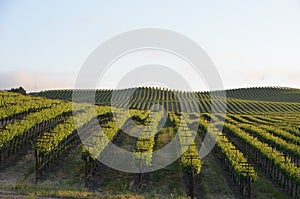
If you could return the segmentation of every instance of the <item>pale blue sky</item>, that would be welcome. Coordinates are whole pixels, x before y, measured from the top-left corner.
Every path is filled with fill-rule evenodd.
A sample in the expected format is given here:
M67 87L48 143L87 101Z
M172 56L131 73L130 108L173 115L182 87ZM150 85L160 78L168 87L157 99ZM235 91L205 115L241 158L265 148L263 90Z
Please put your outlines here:
M222 78L225 88L234 88L256 86L284 86L300 88L300 0L259 0L239 1L235 0L183 1L168 0L158 1L56 1L17 1L1 0L0 5L0 89L22 85L29 90L34 90L34 84L37 83L37 90L53 88L69 88L73 86L78 72L81 66L90 53L100 44L113 36L130 30L147 27L169 29L185 35L198 43L208 54L214 62Z

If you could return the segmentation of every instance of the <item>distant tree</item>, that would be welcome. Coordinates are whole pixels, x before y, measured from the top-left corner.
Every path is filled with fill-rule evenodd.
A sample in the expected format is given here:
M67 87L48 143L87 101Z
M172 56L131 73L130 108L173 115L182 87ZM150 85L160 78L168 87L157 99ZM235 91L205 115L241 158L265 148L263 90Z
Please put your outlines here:
M21 86L18 88L12 88L9 90L8 91L8 92L12 92L19 93L25 95L26 95L26 90L22 87Z

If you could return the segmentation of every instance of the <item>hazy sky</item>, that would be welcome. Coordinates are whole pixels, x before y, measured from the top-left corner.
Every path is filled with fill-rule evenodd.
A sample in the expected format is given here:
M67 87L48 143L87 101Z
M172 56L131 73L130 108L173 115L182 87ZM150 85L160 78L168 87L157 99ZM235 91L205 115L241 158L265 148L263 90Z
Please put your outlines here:
M232 88L258 86L284 86L300 88L300 0L243 0L177 1L173 0L131 1L34 1L27 0L17 1L1 0L0 5L0 89L23 85L25 89L33 91L36 83L37 91L52 88L71 88L82 65L90 53L100 44L113 36L130 30L147 27L169 29L185 35L198 43L208 54L215 64L221 76L225 88Z

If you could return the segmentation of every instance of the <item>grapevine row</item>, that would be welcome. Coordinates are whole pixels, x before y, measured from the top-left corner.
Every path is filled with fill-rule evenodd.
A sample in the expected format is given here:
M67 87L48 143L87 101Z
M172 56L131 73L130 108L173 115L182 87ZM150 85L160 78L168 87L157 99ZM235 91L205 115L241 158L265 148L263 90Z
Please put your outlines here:
M255 162L259 165L264 172L269 174L274 180L284 188L290 192L295 198L299 195L300 175L300 169L292 162L290 158L284 156L283 154L267 144L252 136L232 124L226 123L223 128L223 133L227 135L234 144L238 146ZM219 128L222 126L217 124L216 127Z
M239 189L245 198L246 197L251 198L251 183L257 180L257 174L253 166L249 163L247 159L241 151L228 139L226 135L221 133L218 128L213 127L209 128L209 122L206 120L200 119L199 129L198 131L203 138L206 132L211 135L218 133L218 137L216 140L216 145L214 150L217 155L224 163L228 170L232 179L239 187ZM216 122L217 119L213 117ZM216 131L212 133L210 131Z

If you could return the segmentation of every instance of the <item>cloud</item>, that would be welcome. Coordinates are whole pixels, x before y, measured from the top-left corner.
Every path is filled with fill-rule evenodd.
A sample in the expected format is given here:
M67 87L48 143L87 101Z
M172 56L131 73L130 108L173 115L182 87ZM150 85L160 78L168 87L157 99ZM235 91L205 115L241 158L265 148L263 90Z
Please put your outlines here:
M9 89L9 88L22 86L28 91L35 91L35 88L37 91L42 90L50 89L67 88L72 88L73 86L73 81L69 78L61 74L47 73L28 71L11 71L7 72L0 72L0 89Z

